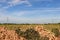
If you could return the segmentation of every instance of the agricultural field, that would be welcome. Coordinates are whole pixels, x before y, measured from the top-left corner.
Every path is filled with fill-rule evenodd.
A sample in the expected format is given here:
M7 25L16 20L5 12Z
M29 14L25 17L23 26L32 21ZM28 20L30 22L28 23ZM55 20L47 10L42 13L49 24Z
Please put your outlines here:
M53 39L57 40L60 40L60 30L59 32L60 28L60 24L0 24L0 40L6 40L4 39L9 40L55 40ZM52 31L52 29L53 29L53 30ZM2 34L3 34L3 35L2 36Z
M37 26L42 26L46 29L50 30L54 28L56 28L60 29L60 24L4 24L0 25L1 28L3 26L10 30L14 30L18 28L23 29L21 30L25 30L29 28L33 28Z

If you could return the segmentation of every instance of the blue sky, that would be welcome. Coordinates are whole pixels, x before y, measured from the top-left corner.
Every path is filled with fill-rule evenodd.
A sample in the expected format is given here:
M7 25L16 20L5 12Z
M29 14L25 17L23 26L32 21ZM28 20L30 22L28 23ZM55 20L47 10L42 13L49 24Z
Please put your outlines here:
M11 23L56 23L60 22L60 0L0 0L0 23L6 23L7 21L7 16L8 18L8 22Z

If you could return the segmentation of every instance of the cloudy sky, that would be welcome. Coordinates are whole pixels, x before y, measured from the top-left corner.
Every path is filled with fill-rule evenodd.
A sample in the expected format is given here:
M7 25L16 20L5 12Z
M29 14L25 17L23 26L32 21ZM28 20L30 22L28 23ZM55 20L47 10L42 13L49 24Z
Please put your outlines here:
M6 23L7 22L7 18L8 18L8 22L11 23L56 23L60 22L60 0L0 0L0 23Z

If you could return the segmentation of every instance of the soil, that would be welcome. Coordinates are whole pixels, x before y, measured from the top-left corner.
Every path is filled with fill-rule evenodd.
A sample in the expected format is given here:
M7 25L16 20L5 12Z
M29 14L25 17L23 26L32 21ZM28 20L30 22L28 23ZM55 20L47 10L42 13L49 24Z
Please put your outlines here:
M16 30L8 30L8 29L4 27L0 27L0 40L26 40L24 37L18 36L16 32L14 31ZM39 26L35 27L35 31L38 31L41 36L44 37L45 37L45 36L49 38L49 40L60 40L60 35L59 37L55 37L54 35L55 34L43 28L43 26L39 27L37 27Z

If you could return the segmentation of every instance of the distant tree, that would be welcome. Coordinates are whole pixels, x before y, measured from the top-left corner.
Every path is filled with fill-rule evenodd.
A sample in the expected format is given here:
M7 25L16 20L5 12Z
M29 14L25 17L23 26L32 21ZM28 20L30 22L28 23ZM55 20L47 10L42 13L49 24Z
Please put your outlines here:
M52 31L55 35L57 38L60 34L60 33L58 29L57 28L53 28Z
M59 22L58 24L60 24Z

